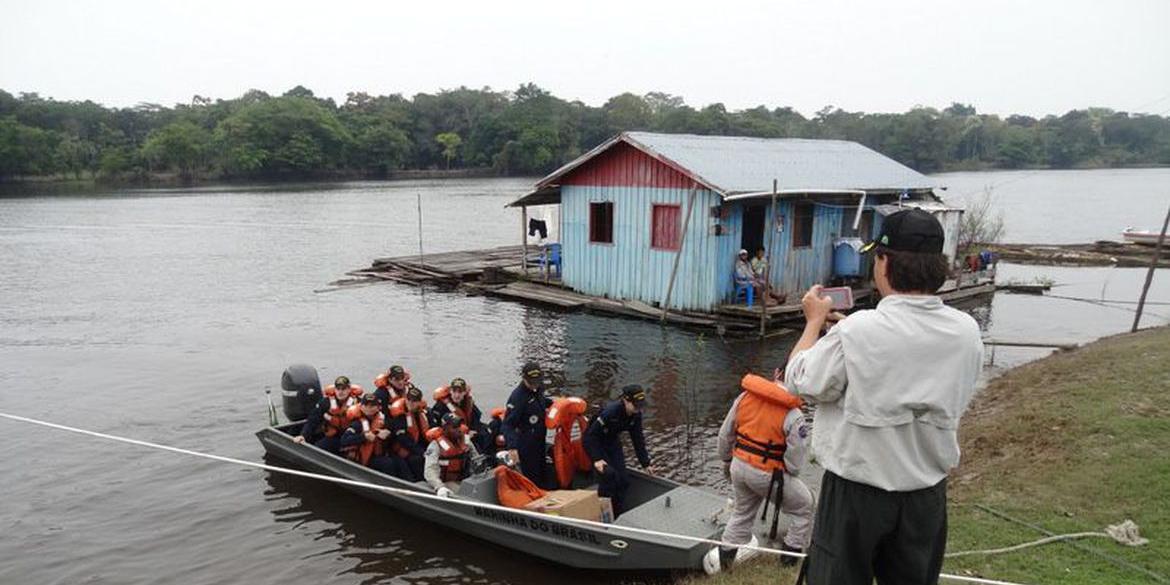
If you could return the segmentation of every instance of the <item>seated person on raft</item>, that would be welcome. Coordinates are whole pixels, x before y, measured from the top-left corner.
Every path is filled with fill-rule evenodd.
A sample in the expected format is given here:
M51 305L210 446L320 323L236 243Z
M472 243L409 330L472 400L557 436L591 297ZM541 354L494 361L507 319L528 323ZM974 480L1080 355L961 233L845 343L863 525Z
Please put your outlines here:
M340 444L340 436L349 424L347 414L350 409L358 405L364 390L360 386L352 385L347 376L338 376L334 383L323 391L322 396L302 426L301 433L293 439L298 443L313 441L315 446L335 454L339 454Z
M458 488L459 483L470 475L473 461L479 459L479 453L467 434L467 428L458 414L448 413L443 418L441 426L430 429L426 435L430 441L425 453L424 474L425 481L441 496L448 497Z
M421 390L411 386L404 397L393 402L390 409L390 420L389 424L392 435L393 446L392 453L405 463L408 481L420 481L423 477L423 461L427 444L426 434L430 427L427 416L426 403L423 399Z
M436 389L433 394L434 402L430 410L430 423L432 427L441 426L445 415L449 413L458 414L469 430L467 434L481 454L489 449L489 444L485 441L489 439L487 427L482 423L482 413L471 395L471 388L464 379L456 377L448 385Z

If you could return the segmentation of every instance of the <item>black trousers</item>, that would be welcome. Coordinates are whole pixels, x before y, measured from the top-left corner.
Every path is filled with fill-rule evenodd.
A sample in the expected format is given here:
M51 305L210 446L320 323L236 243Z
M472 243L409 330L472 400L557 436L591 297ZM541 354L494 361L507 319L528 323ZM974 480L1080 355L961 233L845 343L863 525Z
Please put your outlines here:
M806 569L808 585L871 585L876 577L878 585L933 585L938 583L947 536L946 479L928 488L906 492L890 492L846 479L825 471Z

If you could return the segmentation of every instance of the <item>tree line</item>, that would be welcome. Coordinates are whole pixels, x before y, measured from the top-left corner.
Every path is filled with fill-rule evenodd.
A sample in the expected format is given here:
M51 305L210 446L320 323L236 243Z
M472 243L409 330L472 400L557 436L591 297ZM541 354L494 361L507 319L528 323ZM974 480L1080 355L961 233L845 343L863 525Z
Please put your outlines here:
M195 96L190 103L168 107L146 103L127 108L108 108L91 101L59 101L32 93L10 94L0 89L0 179L38 176L143 180L159 173L173 173L186 180L202 178L261 179L324 177L385 177L403 169L488 169L500 175L538 175L547 173L621 131L636 130L694 134L843 139L859 142L924 173L953 169L1170 165L1170 118L1093 107L1041 118L979 114L973 106L955 103L943 109L916 107L904 113L862 113L827 106L810 118L788 107L728 110L719 102L696 110L679 97L659 92L617 95L599 107L562 99L531 83L513 91L461 88L407 98L397 94L378 96L352 91L341 105L300 85L276 97L255 89L228 101Z

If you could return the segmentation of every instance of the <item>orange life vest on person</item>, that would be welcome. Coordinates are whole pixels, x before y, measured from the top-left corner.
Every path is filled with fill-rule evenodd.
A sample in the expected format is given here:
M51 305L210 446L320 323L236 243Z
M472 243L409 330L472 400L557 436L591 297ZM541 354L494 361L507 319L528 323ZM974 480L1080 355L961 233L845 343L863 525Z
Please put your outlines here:
M364 440L363 444L343 449L344 454L350 459L368 466L371 457L383 454L383 440L377 438L373 441ZM361 421L363 438L365 433L371 432L376 434L385 428L385 418L379 411L372 417L366 417L359 406L354 406L347 412L350 422Z
M559 397L554 400L546 415L546 428L556 430L553 448L553 461L559 485L563 490L568 488L576 471L588 471L593 463L584 449L583 440L588 423L584 414L587 409L587 403L579 397Z
M364 391L359 385L351 385L349 396L344 400L339 400L334 386L330 385L323 392L323 396L329 400L329 408L323 416L323 429L326 437L336 436L343 432L349 423L348 412L351 408L359 404Z
M502 422L506 412L506 409L502 407L496 407L491 410L490 415L496 425L489 425L489 427L494 426L495 442L495 447L500 450L506 449L506 440L503 434L499 429L499 426Z
M403 390L399 390L390 385L389 380L389 373L383 372L374 379L374 385L376 389L386 388L389 391L392 401L398 398L403 398L405 394L406 388L405 386ZM405 373L404 383L409 383L411 378L409 372Z
M405 398L398 398L391 404L390 411L391 417L405 417L406 425L406 429L411 438L416 442L425 439L430 428L426 412L426 404L424 400L418 412L408 412ZM398 454L402 457L407 457L410 453L406 450L399 447Z
M788 392L782 385L753 374L746 374L740 383L744 391L738 403L735 423L736 439L733 451L734 456L758 469L769 472L784 468L783 460L786 447L786 435L783 429L785 418L791 409L800 407L803 403L800 398Z
M467 467L468 454L470 449L465 438L466 428L464 425L460 430L460 438L457 442L450 440L440 427L431 428L427 433L427 440L438 444L439 451L440 480L445 483L462 481L464 477L464 471Z
M444 403L447 407L449 412L459 415L462 420L466 422L470 422L474 407L474 403L471 394L471 388L469 384L467 387L466 406L462 407L456 404L452 398L449 386L443 386L433 391L433 399L435 403Z

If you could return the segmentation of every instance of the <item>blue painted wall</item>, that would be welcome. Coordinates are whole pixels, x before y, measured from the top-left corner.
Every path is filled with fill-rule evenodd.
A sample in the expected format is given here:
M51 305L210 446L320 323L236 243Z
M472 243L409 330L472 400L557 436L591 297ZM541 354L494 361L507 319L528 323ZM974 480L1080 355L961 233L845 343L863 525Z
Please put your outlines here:
M637 186L600 186L562 185L562 213L563 282L574 290L597 296L659 304L665 299L676 252L651 248L651 212L654 203L680 205L684 223L690 189ZM670 304L673 309L708 310L721 302L716 276L718 265L717 253L724 237L713 236L711 207L719 203L719 196L707 190L699 190L696 195L691 221L684 239L678 271ZM609 201L614 203L614 231L612 244L589 243L589 203Z

